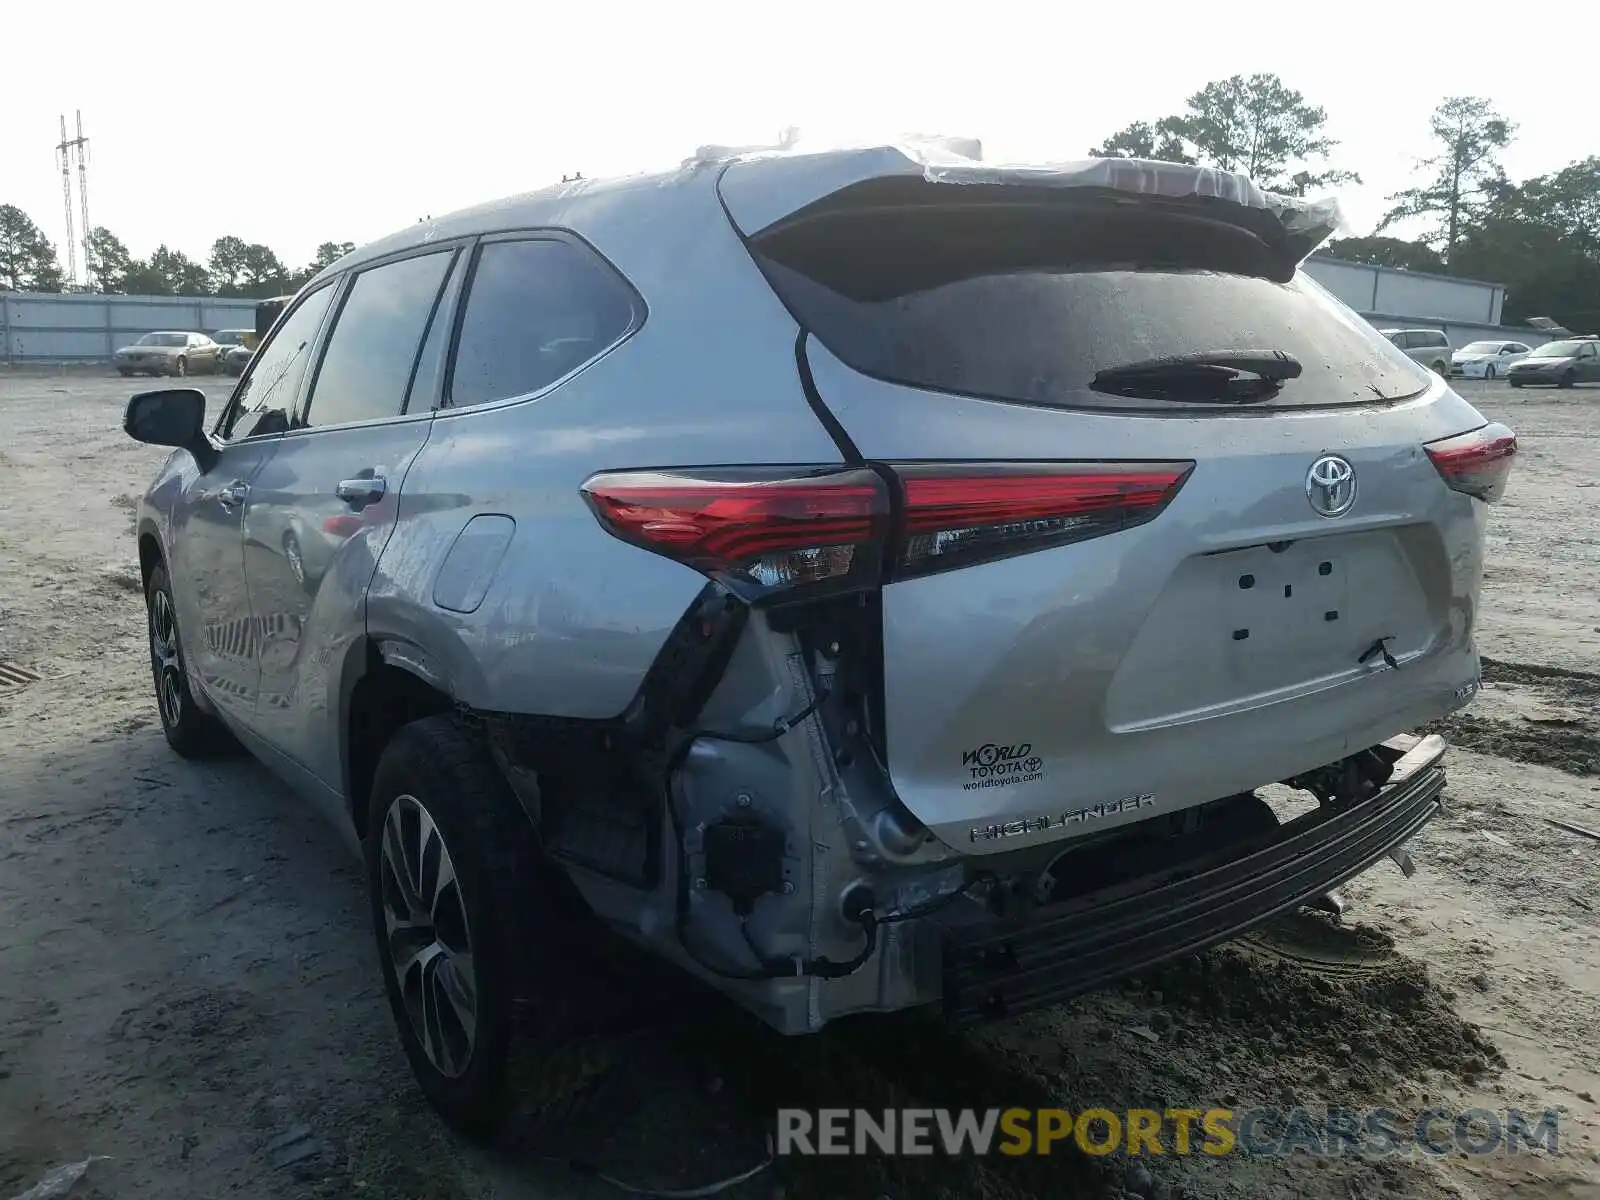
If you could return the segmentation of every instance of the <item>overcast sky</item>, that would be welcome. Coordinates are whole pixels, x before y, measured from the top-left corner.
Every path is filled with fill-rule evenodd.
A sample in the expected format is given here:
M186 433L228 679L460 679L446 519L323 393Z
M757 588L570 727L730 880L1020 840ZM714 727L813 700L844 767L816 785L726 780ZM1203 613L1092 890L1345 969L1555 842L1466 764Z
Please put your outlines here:
M1411 182L1411 161L1428 151L1427 116L1445 94L1483 94L1521 127L1505 166L1519 180L1600 151L1592 77L1558 52L1574 19L1496 3L1407 8L1391 2L1062 4L1033 0L914 5L896 0L553 4L344 0L52 5L7 0L0 26L6 43L0 111L0 202L20 205L60 248L65 230L60 175L53 162L61 115L81 109L91 145L90 220L117 233L138 257L164 242L202 260L223 233L269 244L293 267L325 240L367 241L424 216L544 185L576 170L591 177L673 165L703 143L769 142L789 124L811 139L877 137L911 130L982 138L987 160L1072 159L1131 120L1169 114L1209 79L1272 70L1328 111L1339 166L1360 171L1366 184L1339 192L1352 223L1368 233L1388 193Z

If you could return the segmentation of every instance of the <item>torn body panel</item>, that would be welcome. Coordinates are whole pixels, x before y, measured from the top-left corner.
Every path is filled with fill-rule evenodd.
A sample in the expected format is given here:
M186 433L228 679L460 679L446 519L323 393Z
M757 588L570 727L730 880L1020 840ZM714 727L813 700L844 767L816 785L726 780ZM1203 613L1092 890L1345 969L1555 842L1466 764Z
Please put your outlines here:
M726 591L710 586L668 642L676 649L622 720L590 723L474 712L520 796L534 792L544 845L597 917L636 944L707 980L782 1033L811 1033L844 1014L942 1004L952 1022L1019 1012L1236 934L1291 906L1313 902L1408 839L1437 808L1441 740L1395 740L1292 782L1319 797L1317 812L1281 829L1267 806L1248 793L1047 844L1003 843L988 853L959 852L934 835L897 798L872 734L872 669L855 660L872 642L867 606L837 601L781 616L729 602ZM1124 945L1062 939L1070 914L1102 909L1139 915ZM1016 979L973 949L996 939L1008 947ZM1208 883L1176 890L1168 881L1196 872Z

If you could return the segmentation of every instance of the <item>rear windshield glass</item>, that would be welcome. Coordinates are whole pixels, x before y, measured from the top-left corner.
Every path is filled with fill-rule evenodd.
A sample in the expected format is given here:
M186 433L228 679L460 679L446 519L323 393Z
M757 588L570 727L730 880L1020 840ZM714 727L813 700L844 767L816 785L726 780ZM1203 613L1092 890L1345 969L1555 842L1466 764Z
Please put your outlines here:
M1302 274L1285 283L1267 278L1274 266L1256 237L1220 222L1156 213L1035 205L954 204L829 212L758 236L751 246L771 285L798 319L838 358L861 372L898 383L1014 402L1067 407L1169 409L1172 401L1107 395L1088 388L1097 371L1153 359L1230 350L1283 351L1303 363L1303 375L1285 383L1274 405L1333 405L1402 399L1428 387L1429 376L1358 316Z

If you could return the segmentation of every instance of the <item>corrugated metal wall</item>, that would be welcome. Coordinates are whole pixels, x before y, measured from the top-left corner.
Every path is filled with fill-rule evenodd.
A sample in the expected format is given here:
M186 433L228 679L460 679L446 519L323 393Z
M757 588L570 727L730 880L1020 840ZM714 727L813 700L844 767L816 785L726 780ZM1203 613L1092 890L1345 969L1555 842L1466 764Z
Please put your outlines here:
M1506 288L1498 284L1349 262L1317 256L1307 260L1303 268L1312 278L1378 328L1417 328L1440 329L1456 349L1475 340L1517 340L1534 347L1552 339L1550 334L1532 328L1501 325Z
M1431 326L1442 321L1493 327L1501 324L1505 286L1487 282L1399 270L1314 256L1305 263L1305 272L1349 306L1364 314L1406 314Z
M222 328L254 328L254 300L207 297L181 297L19 293L0 293L0 361L14 366L33 362L108 361L115 350L149 332L165 330L211 332Z

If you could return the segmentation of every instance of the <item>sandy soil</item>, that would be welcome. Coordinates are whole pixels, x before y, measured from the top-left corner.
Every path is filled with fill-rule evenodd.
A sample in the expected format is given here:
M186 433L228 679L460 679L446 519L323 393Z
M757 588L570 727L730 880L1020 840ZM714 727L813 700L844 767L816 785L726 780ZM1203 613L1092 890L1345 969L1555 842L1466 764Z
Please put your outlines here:
M1379 1161L1163 1157L1138 1166L1071 1153L1025 1162L789 1161L727 1194L750 1197L1291 1197L1355 1200L1381 1196L1600 1197L1600 937L1600 844L1552 826L1547 817L1600 829L1600 595L1595 588L1600 472L1600 390L1524 394L1465 383L1484 411L1517 427L1525 450L1509 499L1493 516L1482 644L1489 661L1481 700L1443 728L1453 741L1449 811L1416 841L1414 879L1385 862L1351 885L1342 924L1309 915L1105 994L958 1038L911 1017L844 1027L824 1038L779 1042L734 1019L637 1043L602 1115L567 1128L560 1147L638 1180L680 1185L735 1172L759 1151L758 1126L776 1099L802 1103L1110 1106L1382 1105L1410 1114L1432 1105L1556 1109L1564 1115L1560 1155ZM547 1161L548 1144L489 1157L456 1143L418 1102L389 1023L355 871L331 835L251 760L188 765L167 752L151 700L129 510L162 456L119 433L127 382L81 373L0 372L0 659L37 670L39 679L0 693L0 1198L22 1192L52 1166L100 1154L75 1197L582 1197L612 1194L602 1184ZM217 404L229 382L198 380Z

